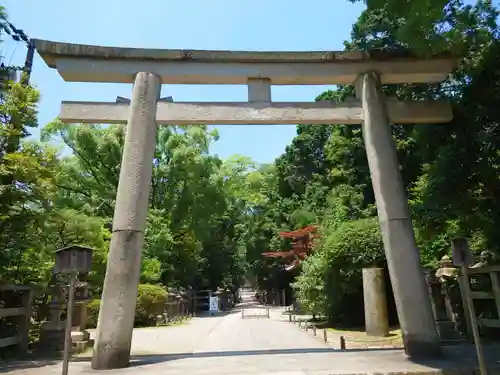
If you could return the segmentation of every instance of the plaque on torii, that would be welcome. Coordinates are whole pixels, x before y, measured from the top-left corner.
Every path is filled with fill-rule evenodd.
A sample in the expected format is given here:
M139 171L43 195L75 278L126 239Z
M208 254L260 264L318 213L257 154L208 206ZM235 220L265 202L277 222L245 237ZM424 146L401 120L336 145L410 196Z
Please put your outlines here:
M148 203L157 125L224 124L361 124L385 251L406 352L411 358L440 353L439 340L421 266L390 124L447 123L453 118L450 103L439 101L399 101L384 97L381 88L382 84L435 83L444 81L458 62L444 55L425 60L419 59L406 52L246 52L123 48L94 46L34 40L36 48L48 66L57 69L63 79L70 82L101 82L134 83L131 100L120 100L112 102L62 102L60 120L70 123L127 123L127 129L113 222L113 231L92 362L93 369L125 368L129 363L135 304ZM160 100L161 84L219 84L248 85L248 102L177 102ZM271 85L351 85L355 85L357 98L339 104L331 102L272 102Z

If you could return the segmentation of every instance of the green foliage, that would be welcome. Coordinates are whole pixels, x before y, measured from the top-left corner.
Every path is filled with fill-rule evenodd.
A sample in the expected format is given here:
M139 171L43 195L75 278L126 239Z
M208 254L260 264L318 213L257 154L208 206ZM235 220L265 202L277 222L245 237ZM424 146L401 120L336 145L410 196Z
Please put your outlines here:
M27 128L35 126L36 121L38 93L30 87L24 87L16 83L10 83L0 97L0 236L0 279L11 282L17 282L23 279L22 274L25 269L41 271L42 275L47 269L43 266L39 269L40 262L45 263L41 256L45 252L40 247L38 234L47 217L49 202L51 197L57 159L54 150L43 145L29 142L21 143L21 139L28 134ZM34 264L28 260L35 260ZM33 278L38 281L38 276Z
M485 30L491 30L497 27L496 20L499 12L490 0L479 0L473 7L463 0L421 0L417 1L407 0L363 0L367 5L367 10L362 15L353 30L354 33L367 35L367 30L378 30L378 37L375 42L386 41L385 48L410 48L419 55L430 56L445 52L454 55L464 57L471 48L483 42L488 42L491 37ZM353 3L361 0L349 0Z
M161 268L162 264L160 260L156 258L151 258L143 257L141 264L141 282L146 283L152 283L159 282L161 275Z
M384 266L385 258L378 223L375 218L370 218L345 222L332 231L327 227L322 228L322 239L315 251L303 264L303 268L294 285L301 304L310 312L323 314L333 321L348 321L362 305L362 286L361 269L370 266Z
M236 234L227 223L227 211L238 193L234 183L225 181L223 175L227 169L220 159L208 154L210 143L217 139L217 134L202 126L182 127L166 126L159 129L153 169L150 208L146 230L142 264L141 281L147 283L162 283L166 285L200 288L218 288L225 278L229 286L238 278L229 275L240 269L241 258L232 253L236 250L231 240ZM123 126L109 126L64 124L57 120L43 128L42 134L45 141L53 140L57 136L72 151L72 155L61 159L57 175L55 204L60 207L67 207L80 211L83 215L100 217L102 227L110 224L113 213L125 133ZM246 176L237 181L244 186ZM240 202L245 202L246 196L238 198ZM245 210L244 206L239 205L236 210ZM226 254L226 260L221 259L222 254ZM96 283L100 287L102 279Z
M93 328L97 327L98 318L101 301L100 299L93 299L87 306L87 324L88 328Z
M156 316L164 312L165 306L168 296L167 291L162 287L158 285L148 284L139 284L138 291L135 314L135 326L138 327L155 325ZM99 299L94 299L87 305L88 323L88 327L92 328L96 327L98 318L101 300Z
M368 7L353 26L350 40L344 43L347 50L377 50L396 51L407 50L425 56L447 52L464 58L452 77L440 85L394 85L382 87L387 96L395 96L403 100L444 99L453 102L455 119L449 125L393 125L393 133L404 183L408 193L423 263L434 268L441 257L450 251L449 240L452 235L466 235L470 237L473 250L478 252L487 248L496 252L500 251L494 228L500 217L497 212L498 150L497 117L496 105L499 80L497 75L498 47L497 9L488 1L479 1L474 7L459 1L412 1L366 0ZM278 288L285 278L277 260L257 259L258 252L289 248L289 244L277 236L278 231L289 230L314 222L320 223L321 241L314 254L305 261L295 284L298 297L310 311L327 314L333 320L345 320L359 310L362 302L359 268L372 262L383 262L383 254L376 220L369 218L376 215L375 202L362 134L360 126L336 124L321 127L297 125L297 135L275 163L271 184L265 189L266 207L257 211L254 221L255 230L247 249L251 266L262 288ZM320 95L315 99L341 102L354 96L353 86L341 86ZM359 237L358 233L370 233Z
M161 286L149 284L139 284L136 307L135 318L135 326L149 326L154 324L156 316L164 312L165 307L168 297L167 291Z

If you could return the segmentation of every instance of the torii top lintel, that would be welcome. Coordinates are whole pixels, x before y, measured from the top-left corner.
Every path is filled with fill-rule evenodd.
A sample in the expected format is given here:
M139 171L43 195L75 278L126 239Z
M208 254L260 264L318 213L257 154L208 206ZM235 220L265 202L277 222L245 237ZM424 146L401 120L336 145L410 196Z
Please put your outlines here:
M382 83L392 84L403 83L433 83L443 81L456 65L457 60L447 55L437 56L431 59L419 59L404 51L398 52L373 51L367 52L288 52L274 51L270 52L152 49L108 47L55 42L35 39L33 41L38 52L50 68L56 68L64 80L78 82L109 82L132 83L136 73L142 71L157 73L164 84L247 84L249 78L268 78L273 85L308 85L353 84L360 74L370 71L376 71L380 76Z

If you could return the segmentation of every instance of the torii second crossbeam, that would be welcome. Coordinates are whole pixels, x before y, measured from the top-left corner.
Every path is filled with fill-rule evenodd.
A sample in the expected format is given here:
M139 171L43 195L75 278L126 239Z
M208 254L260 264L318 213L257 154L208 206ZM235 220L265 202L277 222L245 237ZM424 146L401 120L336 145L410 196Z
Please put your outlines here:
M189 125L202 124L206 125L243 124L259 125L268 124L361 124L364 119L362 106L360 101L355 100L340 104L332 103L327 101L319 102L275 102L269 103L227 102L223 103L197 102L177 102L157 101L156 122L160 125ZM66 101L61 104L60 119L68 123L103 123L126 124L129 112L129 102L74 102ZM395 124L408 124L443 123L451 121L452 117L452 111L449 103L441 101L410 101L402 102L394 100L387 100L387 109L390 120Z

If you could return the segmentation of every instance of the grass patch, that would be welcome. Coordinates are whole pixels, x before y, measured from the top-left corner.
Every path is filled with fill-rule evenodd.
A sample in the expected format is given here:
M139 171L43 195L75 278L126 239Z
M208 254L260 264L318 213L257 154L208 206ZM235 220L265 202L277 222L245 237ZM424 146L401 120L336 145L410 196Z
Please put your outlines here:
M365 343L378 343L397 344L401 342L402 338L401 329L398 327L393 327L389 329L388 336L384 337L378 337L370 336L366 335L365 329L364 327L358 328L353 328L335 327L333 328L328 328L328 331L338 335L339 336L343 336L348 341L350 340L354 342Z
M342 333L357 335L366 335L364 327L351 328L341 327L329 327L328 329L335 332ZM389 333L387 337L401 337L401 329L398 327L393 327L389 329Z
M164 323L157 325L159 326L143 327L144 328L154 328L161 327L178 326L183 325L189 322L191 318L184 318L186 319L172 321L168 323Z
M77 354L73 354L72 357L79 358L88 358L92 357L93 351L93 346L89 346L85 348L85 350Z

